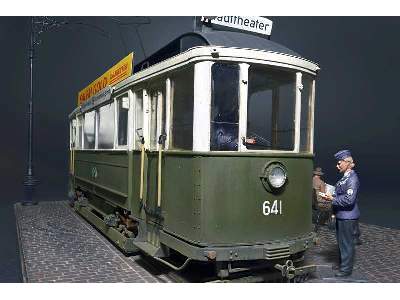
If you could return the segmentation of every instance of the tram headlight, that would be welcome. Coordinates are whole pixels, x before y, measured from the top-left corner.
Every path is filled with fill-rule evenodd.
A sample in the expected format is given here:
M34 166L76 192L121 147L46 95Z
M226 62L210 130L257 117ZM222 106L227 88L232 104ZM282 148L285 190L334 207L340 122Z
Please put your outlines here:
M287 177L286 171L282 167L278 165L274 165L269 171L268 176L268 180L270 184L272 187L277 189L282 187L285 184Z

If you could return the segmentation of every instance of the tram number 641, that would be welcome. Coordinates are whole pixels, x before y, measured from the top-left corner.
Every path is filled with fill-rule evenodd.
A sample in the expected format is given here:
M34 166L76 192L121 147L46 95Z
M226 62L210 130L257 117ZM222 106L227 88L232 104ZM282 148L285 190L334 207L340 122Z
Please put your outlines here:
M272 214L277 215L282 215L282 201L280 200L274 200L271 206L270 201L264 201L263 204L263 214L267 216L268 215Z

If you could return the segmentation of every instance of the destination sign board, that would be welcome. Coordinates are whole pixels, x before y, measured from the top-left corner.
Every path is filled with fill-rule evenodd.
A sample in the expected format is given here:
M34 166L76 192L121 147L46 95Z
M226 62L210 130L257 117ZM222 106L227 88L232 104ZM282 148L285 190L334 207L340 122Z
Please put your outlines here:
M98 78L78 93L78 106L79 106L94 95L108 86L113 86L132 75L133 65L133 58L134 54L132 52L124 58Z
M271 34L273 22L267 18L254 16L222 16L212 17L202 16L201 21L207 23L218 26L232 28L236 30L243 31L251 32L263 35L270 36Z

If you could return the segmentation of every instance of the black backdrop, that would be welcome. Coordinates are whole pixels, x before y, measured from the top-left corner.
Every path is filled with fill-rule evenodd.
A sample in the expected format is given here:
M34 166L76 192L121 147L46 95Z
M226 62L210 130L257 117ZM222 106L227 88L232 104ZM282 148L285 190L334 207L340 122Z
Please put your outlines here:
M333 154L340 149L350 149L354 156L361 183L360 200L361 220L365 222L400 228L400 222L397 217L400 206L395 195L400 161L397 156L400 141L396 138L400 125L400 115L398 98L400 61L400 40L396 38L400 29L400 17L270 17L274 22L271 39L320 64L321 70L317 80L315 123L315 142L316 164L324 169L327 181L334 184L338 178ZM42 43L37 49L35 62L34 161L35 175L41 182L37 189L37 200L64 200L67 193L68 153L68 114L75 108L77 92L131 51L136 52L135 61L140 61L177 36L192 29L193 17L120 17L120 26L116 20L108 17L73 17L67 19L72 22L83 22L95 25L107 31L107 38L92 26L72 25L59 28L42 35ZM0 230L9 241L8 248L1 248L3 260L0 264L4 280L15 280L17 260L14 224L12 204L23 199L22 184L26 166L27 150L27 103L29 92L28 46L29 42L29 17L0 17L1 107L0 113L1 143L0 151L1 167L0 177L1 191L0 203L1 209ZM152 23L138 27L145 53L142 48L134 25L127 23L148 21Z

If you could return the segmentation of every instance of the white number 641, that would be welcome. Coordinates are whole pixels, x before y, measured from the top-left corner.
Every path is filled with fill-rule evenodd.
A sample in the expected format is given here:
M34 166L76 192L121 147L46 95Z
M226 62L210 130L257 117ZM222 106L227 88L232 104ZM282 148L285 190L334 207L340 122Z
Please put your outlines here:
M274 214L275 215L281 215L282 213L282 201L280 200L274 200L271 206L270 201L264 201L263 204L263 214L266 215Z

